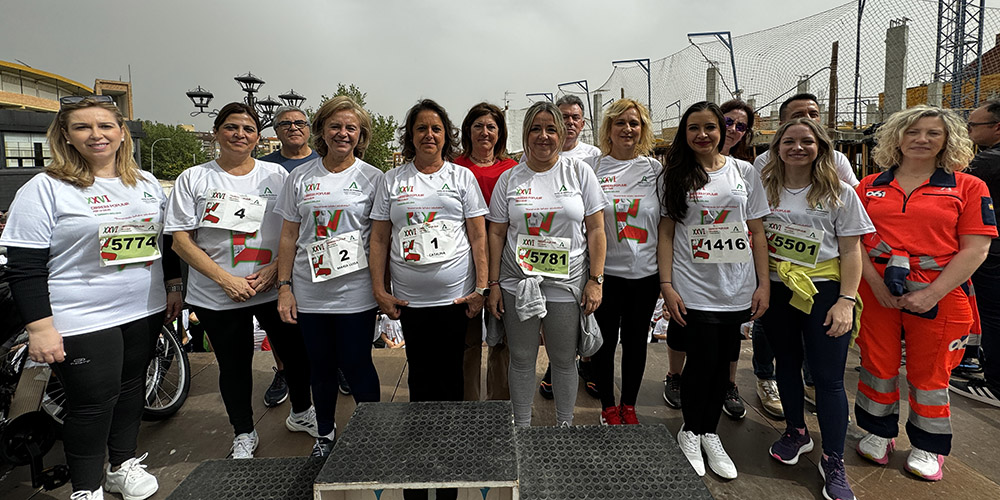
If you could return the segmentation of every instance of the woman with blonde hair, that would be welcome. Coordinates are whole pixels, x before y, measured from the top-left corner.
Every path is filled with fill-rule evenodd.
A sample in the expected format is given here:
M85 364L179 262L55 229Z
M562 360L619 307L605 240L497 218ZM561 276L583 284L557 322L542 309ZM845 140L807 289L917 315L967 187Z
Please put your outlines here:
M973 155L965 124L954 112L921 105L893 114L877 132L874 161L886 171L865 177L856 189L877 230L862 239L869 258L863 259L862 281L858 292L865 303L857 342L863 355L855 409L858 426L869 432L858 444L858 453L881 466L887 463L898 433L899 392L897 379L902 354L901 333L905 331L910 406L906 429L912 448L906 462L907 471L932 482L941 479L944 456L950 453L952 436L948 390L950 373L962 360L964 344L974 320L975 308L967 294L969 277L986 258L991 238L997 236L992 201L984 182L963 172Z
M377 305L373 296L367 258L371 225L370 214L378 184L382 181L383 172L361 159L371 137L371 121L367 112L349 97L337 96L323 104L313 117L312 125L314 148L319 157L294 168L277 199L275 212L284 218L280 238L277 277L279 314L285 323L299 323L310 364L310 380L317 418L318 436L313 449L313 456L328 456L334 444L336 403L338 398L338 370L343 372L356 402L377 402L380 398L379 378L371 357L371 333L375 328Z
M599 131L599 141L602 154L585 160L595 171L609 209L604 211L604 226L607 245L605 265L604 299L595 314L604 339L601 349L592 358L593 370L602 405L601 423L607 425L638 424L635 405L645 368L648 326L646 315L655 305L659 291L656 250L660 220L657 182L662 166L658 161L648 156L653 146L652 124L646 107L631 99L619 99L606 110ZM621 371L622 377L621 404L616 406L614 392L614 359L619 341L619 330L622 348Z
M152 174L139 170L132 157L132 140L122 114L108 96L64 97L47 134L52 162L18 191L10 211L10 217L0 243L8 247L12 293L29 332L29 356L33 361L50 364L65 388L67 401L63 440L74 491L71 500L102 499L101 479L106 475L104 488L136 500L150 497L159 486L141 463L146 456L135 457L140 420L145 404L144 391L147 366L164 320L174 320L181 308L181 282L178 261L160 239L167 198ZM110 464L104 468L105 448Z
M773 213L764 219L768 247L771 288L770 307L761 320L777 361L777 382L787 424L786 432L770 447L769 455L787 465L797 464L800 455L814 448L804 420L804 390L801 369L804 358L808 360L816 390L816 404L823 445L820 469L824 481L824 498L850 499L854 496L847 481L843 455L849 413L843 381L861 271L860 236L875 230L852 187L838 178L833 158L833 146L825 131L812 119L798 118L786 122L777 131L770 148L774 153L762 171L764 189Z

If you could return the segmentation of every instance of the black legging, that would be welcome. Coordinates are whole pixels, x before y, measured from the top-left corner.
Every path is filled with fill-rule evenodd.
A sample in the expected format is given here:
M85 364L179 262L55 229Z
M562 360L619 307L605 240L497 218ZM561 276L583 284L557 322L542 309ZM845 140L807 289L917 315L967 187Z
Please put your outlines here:
M219 366L219 387L235 434L249 433L254 430L252 405L253 320L255 316L266 333L273 348L285 365L284 376L287 382L293 412L305 412L311 405L309 378L309 363L302 337L297 325L288 324L281 321L275 301L228 310L213 310L195 306L193 309L209 338Z
M99 489L104 475L105 445L111 465L116 466L135 456L141 416L144 408L145 378L154 345L163 322L164 313L160 312L147 317L110 328L89 333L64 337L63 344L66 355L63 362L50 364L65 389L67 413L64 420L63 435L64 448L74 491L93 491Z
M594 314L602 333L603 341L601 349L591 358L594 380L600 392L602 408L615 407L614 386L614 359L619 337L622 347L621 371L622 375L621 405L635 406L645 369L649 323L659 290L658 275L654 274L643 278L629 279L609 275L605 275L602 303Z
M688 308L687 325L682 327L673 318L669 325L670 335L683 336L683 343L686 347L687 359L682 372L681 393L684 430L693 432L698 435L709 433L715 433L721 413L725 394L730 384L729 376L730 362L739 351L741 336L739 323L716 324L698 321L692 318L694 311Z

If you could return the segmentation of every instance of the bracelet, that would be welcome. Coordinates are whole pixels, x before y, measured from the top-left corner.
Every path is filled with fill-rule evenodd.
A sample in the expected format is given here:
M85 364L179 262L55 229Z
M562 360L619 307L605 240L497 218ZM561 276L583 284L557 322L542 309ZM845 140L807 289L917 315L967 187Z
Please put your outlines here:
M660 284L672 284L672 281L660 281Z
M858 300L854 297L842 294L838 296L838 300L840 299L844 299L856 304Z
M175 284L173 285L167 285L166 288L166 292L168 293L179 292L183 292L184 288L182 284Z
M497 280L489 280L487 284L488 287L497 286L499 286L500 282Z

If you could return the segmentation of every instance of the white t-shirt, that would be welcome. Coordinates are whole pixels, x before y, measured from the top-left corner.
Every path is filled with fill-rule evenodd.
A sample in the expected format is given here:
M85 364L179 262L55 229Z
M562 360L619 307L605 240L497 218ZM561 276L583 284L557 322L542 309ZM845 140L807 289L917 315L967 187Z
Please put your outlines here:
M587 259L587 241L585 233L584 218L605 208L607 204L593 169L581 160L561 156L556 164L547 171L539 173L532 170L525 164L520 164L501 174L492 196L488 221L500 223L509 223L503 252L513 252L517 245L517 238L519 234L570 238L569 260L571 269L579 259ZM576 298L565 288L548 286L544 281L541 285L547 300L555 302L573 302ZM501 287L510 293L515 293L519 277L501 273Z
M125 186L118 178L96 178L91 186L81 189L42 173L37 174L19 189L10 208L9 219L0 241L1 245L37 249L49 248L48 273L49 297L55 329L65 336L89 333L119 325L165 310L166 299L161 260L117 266L101 267L101 247L98 236L100 224L136 221L163 222L166 197L155 178L149 172L141 172L142 176L134 187ZM163 252L161 237L158 245Z
M858 186L859 182L847 157L841 152L834 150L833 155L834 162L836 169L838 178L852 187ZM760 173L769 160L771 151L769 149L758 156L753 163L755 169Z
M321 158L316 158L295 168L286 181L277 201L275 212L290 222L300 223L292 277L292 290L299 311L310 313L357 313L377 307L372 291L370 273L363 269L322 282L312 282L312 266L308 252L309 245L329 237L356 231L360 232L366 255L368 254L371 223L369 217L377 188L384 174L379 169L359 159L346 169L334 174L323 166Z
M373 220L391 221L390 266L394 296L409 303L410 307L433 307L453 304L454 300L472 293L475 287L476 271L465 225L466 219L485 215L488 210L474 175L469 169L447 162L433 174L423 174L410 162L387 172L379 185L370 216ZM451 236L457 243L451 258L445 261L421 265L409 264L403 258L399 233L405 226L434 221L451 221L460 223L451 226Z
M751 164L727 156L725 166L709 174L709 182L698 191L688 193L688 207L684 221L676 221L673 241L672 286L680 295L688 309L718 312L742 311L751 307L752 295L756 287L756 275L752 258L748 262L713 264L693 263L688 227L694 225L738 222L744 224L748 220L761 218L770 213L765 192L758 173Z
M233 276L245 277L272 263L277 256L282 219L273 209L288 172L278 164L256 160L253 169L245 175L237 176L227 173L214 161L192 167L182 172L177 179L167 208L165 232L191 231L195 242L212 260ZM262 197L268 202L260 229L252 234L224 229L198 227L206 208L206 195L211 190L220 190ZM229 298L221 287L192 267L190 271L186 302L199 307L227 310L255 305L276 300L277 292L273 289L264 293L258 293L245 302L236 302Z
M578 140L576 146L569 150L565 151L559 153L560 157L585 159L590 157L602 155L598 147L588 144Z
M835 208L819 206L810 207L807 202L807 195L811 188L795 193L782 188L778 206L772 208L772 213L764 218L765 224L770 221L781 221L820 229L824 232L817 257L817 262L828 260L839 256L838 236L860 236L868 233L875 232L875 228L853 188L841 180L839 197L842 204ZM771 281L780 281L776 272L771 272ZM827 281L822 278L813 278L813 281Z
M609 207L604 213L604 219L607 249L604 273L629 279L643 278L657 273L656 251L660 216L660 206L657 190L657 178L663 167L657 160L644 156L625 161L618 160L610 156L596 156L585 160L595 171Z

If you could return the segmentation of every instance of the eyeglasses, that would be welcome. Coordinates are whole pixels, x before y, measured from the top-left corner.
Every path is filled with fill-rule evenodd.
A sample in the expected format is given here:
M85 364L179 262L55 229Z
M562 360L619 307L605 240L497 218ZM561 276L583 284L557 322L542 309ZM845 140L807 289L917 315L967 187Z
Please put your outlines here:
M985 125L994 125L1000 123L1000 122L996 121L990 121L986 122L968 122L967 124L967 128L970 129L974 127L974 126Z
M308 122L303 120L289 121L285 120L277 123L275 128L279 128L283 130L287 130L294 126L295 128L300 129L304 128L308 126Z
M747 124L742 122L737 122L729 117L725 117L725 123L726 127L734 127L737 132L746 132L747 128Z
M112 97L108 95L90 95L88 96L66 96L59 99L60 107L77 104L85 100L89 100L100 103L103 102L110 103L114 102Z

